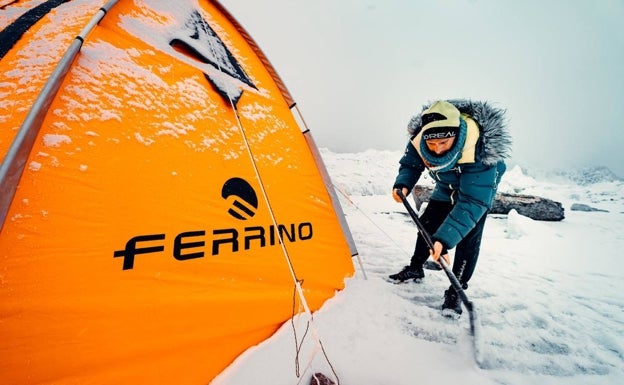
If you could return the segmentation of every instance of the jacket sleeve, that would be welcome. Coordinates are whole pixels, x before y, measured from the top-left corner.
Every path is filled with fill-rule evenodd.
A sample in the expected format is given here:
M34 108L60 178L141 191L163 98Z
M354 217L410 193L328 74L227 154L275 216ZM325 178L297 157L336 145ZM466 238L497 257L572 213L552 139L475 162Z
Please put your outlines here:
M400 165L398 172L393 188L404 187L411 191L416 184L422 173L425 167L422 160L411 142L408 142L404 155L399 161Z
M455 247L474 227L476 224L487 212L491 207L502 172L496 165L492 166L479 165L475 167L465 168L460 176L459 191L455 191L457 202L447 217L440 226L433 236L433 238L440 241L446 247L450 249Z

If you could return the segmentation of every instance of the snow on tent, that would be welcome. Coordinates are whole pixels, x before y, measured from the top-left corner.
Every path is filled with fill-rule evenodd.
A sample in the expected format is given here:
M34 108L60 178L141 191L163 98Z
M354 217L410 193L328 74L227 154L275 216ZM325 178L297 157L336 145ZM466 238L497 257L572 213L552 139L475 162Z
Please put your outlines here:
M268 338L296 313L316 311L353 273L354 245L317 149L286 88L250 37L217 1L182 0L62 1L0 1L0 148L3 158L1 167L0 302L0 383L151 383L206 384L248 348Z

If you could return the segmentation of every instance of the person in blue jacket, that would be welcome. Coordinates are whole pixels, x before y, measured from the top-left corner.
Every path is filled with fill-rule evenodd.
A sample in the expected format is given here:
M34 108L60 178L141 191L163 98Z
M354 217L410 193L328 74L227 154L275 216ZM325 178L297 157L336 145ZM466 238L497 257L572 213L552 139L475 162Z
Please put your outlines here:
M491 209L498 185L506 168L504 161L511 151L511 139L506 126L505 111L494 107L486 102L459 99L438 101L423 107L422 112L411 119L408 125L410 140L402 157L392 193L394 199L400 203L399 189L406 197L414 187L425 169L435 182L434 190L420 220L435 244L431 251L419 233L414 253L408 266L388 277L398 283L408 280L421 281L424 277L423 265L430 256L437 262L441 256L448 261L448 250L456 247L452 270L465 290L476 266L487 213ZM462 312L460 299L452 286L445 291L442 312L445 316L458 318Z

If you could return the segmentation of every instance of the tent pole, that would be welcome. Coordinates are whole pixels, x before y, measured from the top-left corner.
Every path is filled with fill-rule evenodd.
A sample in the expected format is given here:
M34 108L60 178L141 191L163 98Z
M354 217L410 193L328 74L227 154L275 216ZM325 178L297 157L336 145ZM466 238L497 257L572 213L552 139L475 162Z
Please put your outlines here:
M79 52L86 37L112 7L116 4L118 0L111 0L101 8L100 8L83 29L78 36L76 36L48 79L31 108L9 148L0 167L0 231L6 219L7 214L25 166L48 109L59 89L74 60Z
M351 255L359 258L359 254L357 248L340 203L330 176L314 139L298 107L294 103L290 108L298 124L304 129L303 134L309 149L312 153L315 162L320 172L335 211L336 211L342 231L348 243ZM296 114L292 111L296 111Z

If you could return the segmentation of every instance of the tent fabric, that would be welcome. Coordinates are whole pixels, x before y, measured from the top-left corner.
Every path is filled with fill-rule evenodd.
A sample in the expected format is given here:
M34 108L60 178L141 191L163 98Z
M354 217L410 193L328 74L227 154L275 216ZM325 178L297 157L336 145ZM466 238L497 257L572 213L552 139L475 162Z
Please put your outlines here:
M340 211L327 184L327 174L308 132L303 133L290 109L295 103L259 47L225 9L216 1L123 0L116 3L87 37L48 107L26 159L0 234L0 383L147 383L206 384L244 351L271 336L293 313L294 272L312 312L341 289L354 271L351 256L356 252ZM0 57L0 153L6 155L27 114L69 45L106 2L102 1L31 1L9 2L0 8L0 31L24 31Z

